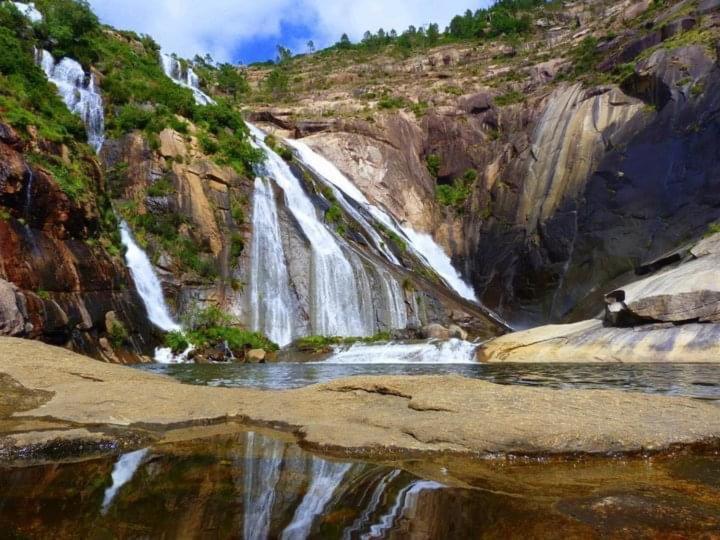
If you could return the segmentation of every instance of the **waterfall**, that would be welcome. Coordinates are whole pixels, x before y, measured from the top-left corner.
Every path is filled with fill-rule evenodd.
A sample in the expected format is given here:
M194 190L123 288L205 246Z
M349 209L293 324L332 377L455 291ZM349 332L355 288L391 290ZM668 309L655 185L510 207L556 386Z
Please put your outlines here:
M69 110L82 118L84 122L88 136L88 144L98 153L104 142L104 114L102 98L96 88L94 76L86 74L78 62L69 58L63 58L60 62L56 63L51 53L45 50L37 51L37 61L50 81L56 85L59 93Z
M295 149L302 161L318 175L333 185L357 203L365 208L377 221L402 238L406 239L410 248L418 255L454 290L462 297L477 303L477 298L471 286L464 281L457 270L453 266L450 258L438 244L429 235L421 234L408 227L400 227L391 216L377 206L371 204L362 192L331 162L313 150L302 141L287 139L287 143Z
M262 332L281 346L289 344L293 338L293 324L292 299L286 262L282 242L274 194L268 179L256 178L253 202L253 235L251 251L250 300L251 329Z
M456 339L452 339L448 341L439 341L408 343L364 344L359 343L348 347L338 347L330 358L320 363L325 364L466 364L476 364L475 354L478 344Z
M249 128L256 139L256 145L265 151L267 157L264 165L268 176L274 180L284 192L286 207L290 210L310 243L312 255L311 298L310 310L312 322L312 331L316 334L335 336L367 336L375 333L375 325L366 323L370 318L362 312L358 283L353 266L341 247L338 240L319 219L314 205L284 160L264 143L264 133L248 123ZM262 301L258 298L252 301Z
M416 232L410 227L405 226L400 228L415 252L421 255L428 264L457 294L466 299L477 303L478 299L472 287L466 282L462 278L460 274L454 267L450 258L445 252L434 240L430 235Z
M150 321L162 330L168 332L181 330L180 325L173 320L165 301L161 284L146 253L137 245L126 222L122 221L120 226L122 243L126 248L126 263L131 272L139 294L146 308Z
M315 518L322 513L350 469L352 465L344 463L336 463L313 457L311 471L312 479L309 487L301 503L298 507L290 524L286 527L281 536L283 540L303 540L309 537Z
M416 510L418 497L422 491L440 489L444 487L440 483L429 481L418 481L411 484L405 488L399 493L393 506L387 513L380 518L379 522L370 527L370 532L361 536L362 540L380 538L385 538L397 520L409 513Z
M246 434L246 449L243 474L244 515L243 538L247 540L265 540L269 535L273 507L277 491L276 490L279 479L284 455L285 445L281 440L266 437L250 432Z
M180 61L175 57L169 54L161 53L160 58L163 69L166 75L179 85L189 89L193 92L196 102L200 105L206 105L213 104L214 100L206 94L200 88L198 77L189 65L184 68Z
M379 280L382 286L384 297L390 301L386 308L386 320L384 321L387 327L391 329L405 329L408 325L408 316L404 292L401 286L395 278L387 271L383 269L379 269Z
M33 23L42 21L43 17L41 13L37 9L33 3L12 2L19 11L27 18Z
M142 462L148 452L148 449L141 450L126 454L121 456L115 465L112 472L112 485L106 489L102 506L102 514L107 513L115 497L121 488L126 484L131 481Z

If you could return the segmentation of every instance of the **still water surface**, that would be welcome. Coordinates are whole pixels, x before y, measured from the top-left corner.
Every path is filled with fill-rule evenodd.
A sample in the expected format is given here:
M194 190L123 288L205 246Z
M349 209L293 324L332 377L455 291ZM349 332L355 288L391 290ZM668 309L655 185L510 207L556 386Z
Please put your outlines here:
M239 432L215 437L148 448L118 456L83 461L0 468L0 520L3 538L335 538L339 539L602 538L706 537L720 530L720 459L712 456L700 457L683 456L662 460L604 460L569 463L539 463L489 462L452 459L379 464L325 459L303 451L289 439L268 433Z
M356 375L422 375L455 374L507 385L513 384L554 388L613 389L671 395L679 395L711 400L720 400L720 367L709 364L591 364L377 364L282 363L261 365L228 364L202 365L187 364L177 365L152 365L141 368L154 372L166 374L190 384L231 387L251 387L267 389L280 389L295 388Z

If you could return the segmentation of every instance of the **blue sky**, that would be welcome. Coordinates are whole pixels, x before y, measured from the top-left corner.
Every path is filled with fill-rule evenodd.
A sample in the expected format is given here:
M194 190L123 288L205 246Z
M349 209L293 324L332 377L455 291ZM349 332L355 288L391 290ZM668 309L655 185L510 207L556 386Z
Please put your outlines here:
M394 28L399 31L411 24L418 26L437 21L443 28L453 16L468 9L475 9L488 4L488 0L246 0L89 0L102 21L117 27L151 35L169 52L175 52L184 57L191 57L198 53L210 53L216 60L248 63L274 58L276 45L281 44L289 47L295 52L305 52L307 40L313 40L318 47L327 46L337 41L344 31L354 40L358 40L366 30L389 29Z

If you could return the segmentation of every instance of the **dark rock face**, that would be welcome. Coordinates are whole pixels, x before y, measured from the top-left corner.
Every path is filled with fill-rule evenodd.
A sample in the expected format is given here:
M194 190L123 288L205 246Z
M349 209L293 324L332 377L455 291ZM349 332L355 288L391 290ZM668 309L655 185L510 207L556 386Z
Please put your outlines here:
M0 185L0 328L0 334L38 339L58 345L68 345L78 351L106 360L112 360L103 351L100 340L109 330L106 326L106 315L112 311L129 333L123 346L131 352L112 359L118 361L133 361L139 354L150 351L154 341L142 303L136 296L133 282L120 258L110 256L96 240L100 231L99 210L93 203L80 204L70 200L46 170L27 164L21 151L22 144L9 127L0 126Z
M521 311L534 322L563 319L584 298L635 267L641 262L657 258L685 242L702 234L708 224L720 218L720 125L714 112L720 109L720 72L700 47L690 47L671 53L660 51L639 66L637 73L623 89L655 105L657 112L645 111L625 120L623 129L615 135L603 135L604 148L575 193L568 192L558 200L556 210L539 218L536 227L530 222L524 224L511 213L517 208L516 196L496 191L490 195L511 226L489 223L469 225L468 236L477 236L477 244L468 250L473 280L483 291L483 299L490 306L499 306L510 316ZM528 179L516 163L514 175L510 170L503 177L512 191L525 189ZM675 83L688 76L704 90L701 95L689 96ZM536 195L547 201L552 190ZM561 142L555 134L555 145Z

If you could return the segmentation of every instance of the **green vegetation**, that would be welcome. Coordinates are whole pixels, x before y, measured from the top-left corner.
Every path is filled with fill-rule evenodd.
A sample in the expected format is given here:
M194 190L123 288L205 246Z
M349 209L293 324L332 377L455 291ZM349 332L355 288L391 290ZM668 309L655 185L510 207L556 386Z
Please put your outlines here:
M338 224L342 219L343 214L341 209L337 203L332 203L328 210L326 211L325 215L325 219L327 223L334 224Z
M709 237L720 233L720 222L716 222L709 225L705 234L704 237Z
M594 71L600 56L598 50L598 39L592 36L587 36L572 50L570 55L572 62L572 67L569 73L563 73L563 78L574 80Z
M429 154L426 159L426 165L429 172L433 178L438 178L440 169L442 164L441 157L435 154Z
M407 244L405 240L396 233L388 228L384 225L380 223L376 222L374 225L377 230L386 237L404 254L407 250Z
M137 242L146 249L151 242L157 247L156 251L163 251L169 254L179 266L179 270L193 273L199 278L211 281L217 278L217 269L212 255L201 252L198 244L192 237L181 233L180 229L189 229L192 233L192 229L186 218L175 213L151 214L139 214L135 203L129 202L118 204L118 211L128 223L133 231Z
M122 346L128 341L129 335L127 330L122 322L118 320L113 320L107 330L110 341L114 347L118 348Z
M460 209L465 203L472 191L472 186L477 178L477 171L470 169L464 173L462 177L455 179L452 185L438 185L436 188L436 195L438 202L444 206Z
M558 3L545 0L498 0L491 7L474 11L470 10L453 18L449 26L442 33L438 24L434 23L424 27L411 26L401 34L394 30L387 31L381 28L376 32L366 32L360 43L353 44L345 33L332 48L321 52L344 51L378 52L389 46L394 46L402 53L408 54L415 49L431 47L450 42L469 40L491 39L500 36L514 36L526 34L532 31L531 11L538 7Z
M81 120L67 109L58 95L55 86L48 82L43 72L35 63L33 47L42 45L27 21L11 3L3 2L0 5L0 113L3 119L26 136L31 125L36 128L40 137L51 142L71 145L79 140L86 140L85 130ZM79 151L89 154L90 150L86 148Z
M389 332L382 332L373 336L367 337L342 337L320 336L310 336L298 339L294 344L298 349L304 352L315 353L325 353L330 352L333 346L345 345L347 346L359 343L364 343L368 344L382 342L386 342L391 340L391 336Z
M268 146L284 160L288 162L292 161L294 156L291 150L285 145L279 142L277 138L272 134L268 134L265 139L265 144Z
M505 94L498 96L494 99L496 106L502 107L518 103L524 102L526 96L522 93L514 90Z
M260 333L250 331L238 327L232 317L214 305L202 310L192 309L185 319L186 326L190 329L185 332L172 332L165 335L165 344L176 354L185 351L191 343L197 347L203 349L218 347L226 344L232 351L245 351L251 349L263 349L267 351L278 351L278 346Z
M150 197L165 197L171 194L173 190L173 185L170 179L166 177L162 177L151 184L148 188L147 195Z

